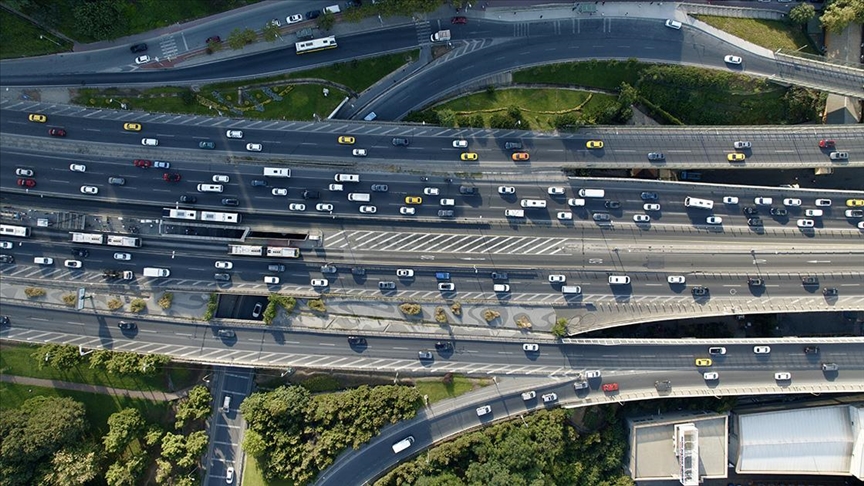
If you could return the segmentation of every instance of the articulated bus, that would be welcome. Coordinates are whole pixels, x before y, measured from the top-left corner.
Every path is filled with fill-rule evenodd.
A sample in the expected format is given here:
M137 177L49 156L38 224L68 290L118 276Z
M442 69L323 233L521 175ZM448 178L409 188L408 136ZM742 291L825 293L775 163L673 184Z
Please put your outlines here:
M295 45L297 55L302 54L335 48L337 47L337 43L335 37L331 36L324 38L298 42Z
M246 245L228 245L228 252L230 255L263 256L264 246Z
M141 238L137 237L124 236L116 235L107 235L107 245L111 246L132 247L142 247Z
M85 233L70 232L72 242L76 243L95 244L100 245L104 244L105 239L105 235L100 233L95 234Z
M235 223L239 223L241 218L239 214L237 213L215 212L211 211L200 211L200 221L213 222Z
M163 218L170 219L195 220L206 222L240 223L241 218L238 213L233 213L209 211L200 211L184 209L163 208Z
M163 208L163 217L166 218L173 219L196 220L198 216L198 212L194 210Z
M22 226L8 225L2 224L4 225L0 225L0 235L5 236L26 237L30 237L30 228Z
M691 207L703 209L712 209L715 203L711 200L695 198L696 197L686 197L684 203L685 207Z
M267 256L270 257L297 258L299 258L300 254L299 248L289 247L267 247Z

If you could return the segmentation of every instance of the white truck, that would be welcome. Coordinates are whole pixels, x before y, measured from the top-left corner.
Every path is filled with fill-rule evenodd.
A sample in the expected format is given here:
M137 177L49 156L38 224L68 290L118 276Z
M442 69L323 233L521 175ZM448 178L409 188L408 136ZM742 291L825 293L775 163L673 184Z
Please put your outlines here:
M154 267L143 267L143 275L149 277L155 277L164 278L170 276L170 271L169 269Z
M430 37L431 42L446 42L451 39L451 35L450 30L443 30L433 33Z

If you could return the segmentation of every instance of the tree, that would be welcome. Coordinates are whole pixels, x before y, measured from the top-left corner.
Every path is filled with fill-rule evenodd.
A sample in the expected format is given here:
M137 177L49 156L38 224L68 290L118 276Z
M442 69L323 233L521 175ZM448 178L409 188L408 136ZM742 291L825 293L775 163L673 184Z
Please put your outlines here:
M206 387L199 385L191 389L186 397L181 400L177 406L175 428L182 429L188 420L200 420L209 415L211 407L212 396Z
M83 359L79 352L77 346L72 346L52 343L40 346L31 356L37 361L37 365L41 369L47 366L62 371L67 371L77 366Z
M327 11L326 10L323 14L318 17L317 21L317 25L319 29L327 31L331 29L335 23L335 15Z
M820 20L823 27L832 32L839 33L850 23L864 23L864 0L836 0L828 5L824 10Z
M109 486L135 486L138 478L144 470L147 463L147 457L146 452L131 458L124 458L112 464L108 469L105 476L105 480Z
M240 28L234 28L228 36L226 42L229 47L236 50L243 48L246 44L244 33Z
M122 14L122 10L121 3L108 0L97 0L86 2L77 2L73 10L74 24L78 33L83 36L99 40L111 38L117 32L125 25L125 18Z
M159 484L170 484L170 480L173 473L173 464L169 461L165 459L161 458L157 458L156 461L157 470L156 471L156 482Z
M186 453L181 459L177 461L178 466L188 469L193 468L199 459L203 455L207 448L208 440L207 433L203 430L192 432L186 439Z
M811 3L801 3L791 9L788 15L788 19L793 23L802 26L808 23L815 15L815 9Z
M274 41L279 38L280 30L279 26L272 22L268 21L262 30L262 36L264 40L270 42Z
M182 458L185 452L185 440L183 435L167 432L162 439L162 450L161 455L168 459L176 461L181 458Z
M64 449L56 452L51 459L51 469L43 478L40 484L44 486L84 485L96 478L100 471L98 456L92 445L70 449Z
M242 442L242 447L245 452L255 457L261 457L268 448L268 445L264 438L257 432L252 429L245 431Z
M103 438L103 444L106 452L113 454L121 451L135 438L140 436L146 425L140 412L136 409L129 408L113 414L108 418L109 431Z

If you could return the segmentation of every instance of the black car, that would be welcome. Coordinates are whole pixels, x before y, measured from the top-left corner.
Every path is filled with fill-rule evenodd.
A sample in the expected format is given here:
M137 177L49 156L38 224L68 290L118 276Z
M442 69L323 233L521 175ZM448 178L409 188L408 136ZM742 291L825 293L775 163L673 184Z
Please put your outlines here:
M823 295L826 296L837 296L838 294L838 289L836 288L824 288L823 291Z
M385 184L373 184L370 189L374 192L388 192L389 188L389 186Z
M303 191L302 195L303 199L319 199L320 195L319 191L307 190Z
M134 53L146 52L148 48L147 44L145 43L141 43L130 46L130 51Z
M672 385L670 380L663 380L661 381L659 380L654 383L655 388L659 391L667 391L671 390Z
M475 187L464 186L460 186L459 190L460 194L465 195L473 195L477 194L477 188Z
M87 258L89 255L89 250L83 249L72 249L71 252L72 255L78 257Z
M647 201L652 200L657 200L659 199L659 195L657 193L653 192L642 192L640 195L641 199Z
M402 138L398 137L392 139L392 144L395 146L408 146L410 141L406 138Z
M748 207L743 207L742 210L744 214L750 216L759 214L758 213L758 209L754 207Z
M351 269L351 273L354 275L362 276L366 274L366 272L364 268L359 267L355 267Z
M750 277L748 279L748 285L752 287L760 287L764 285L764 281L762 278Z
M621 203L618 201L606 201L604 206L608 209L618 209L621 207Z
M520 150L523 148L523 144L521 142L517 141L507 141L509 142L505 142L505 144L504 148L507 150Z
M279 272L284 272L286 267L282 264L268 264L268 271Z
M10 264L14 263L14 257L11 255L0 255L0 263L6 264Z
M704 296L708 294L709 290L707 287L697 286L693 287L691 291L693 296Z
M226 273L215 273L214 275L214 279L218 281L229 281L232 279L231 278L230 274Z
M747 222L749 226L762 226L763 223L760 217L755 217L747 219Z
M180 202L185 203L193 204L197 202L197 197L189 195L181 195L179 199Z
M367 341L364 337L354 336L348 336L348 341L349 345L354 346L363 346L367 345Z
M773 206L770 210L770 214L777 217L784 217L788 216L788 210L784 208L775 208Z
M252 180L250 184L254 187L267 187L268 183L264 180Z
M453 217L454 215L454 211L452 210L439 210L438 212L438 216L441 217Z
M384 290L392 290L396 289L396 283L391 281L380 281L378 284L379 289Z
M133 330L137 328L137 326L134 322L124 321L120 321L117 326L118 328L122 330L127 331Z
M221 202L223 206L239 206L239 200L235 198L223 198Z
M818 354L820 349L816 346L805 346L803 350L805 354Z
M234 338L236 333L232 330L228 329L221 329L217 331L217 335L220 337L225 338Z
M7 316L0 316L0 326L5 326L9 325L10 321L9 317Z
M310 20L318 18L321 14L321 10L311 10L306 13L305 16L307 20Z
M453 348L452 343L439 341L440 342L436 342L435 346L436 350L443 351L451 350Z
M505 272L492 272L490 277L494 280L507 280L509 275Z
M818 285L818 277L811 276L807 276L802 278L802 284L805 285Z
M592 217L594 221L607 221L611 220L611 215L607 213L593 213Z

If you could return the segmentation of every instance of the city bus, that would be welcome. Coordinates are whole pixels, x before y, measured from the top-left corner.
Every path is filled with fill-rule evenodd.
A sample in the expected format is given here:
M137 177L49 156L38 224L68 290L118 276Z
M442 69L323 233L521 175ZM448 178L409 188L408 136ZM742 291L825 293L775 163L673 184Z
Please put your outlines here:
M240 223L240 215L236 213L218 212L208 211L200 211L200 221L213 222L236 223Z
M74 232L70 232L72 242L76 243L95 244L100 245L104 244L105 239L105 235L101 234L81 233Z
M5 236L28 237L30 236L30 227L11 225L4 225L0 225L0 235Z
M268 257L298 258L299 258L300 254L299 248L287 247L267 247L266 253Z
M338 46L334 36L324 38L298 42L295 45L297 55L302 54L335 48Z
M231 255L259 256L263 256L263 246L247 245L228 245L228 253Z
M166 218L173 219L196 220L198 217L198 212L194 210L166 208L163 208L163 217Z
M713 209L714 204L713 200L701 199L693 197L686 197L684 203L685 207L691 207L703 209Z
M107 235L107 245L111 246L130 247L141 247L141 238L137 237L126 236L116 235Z

